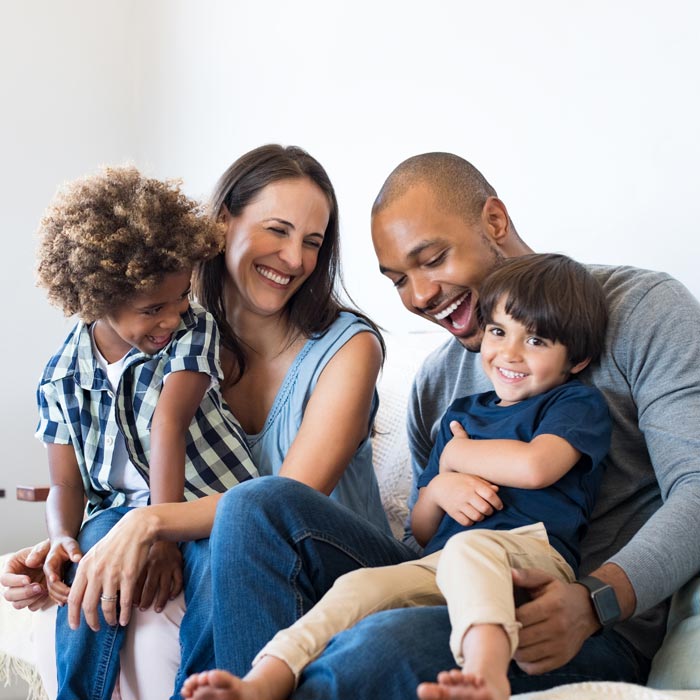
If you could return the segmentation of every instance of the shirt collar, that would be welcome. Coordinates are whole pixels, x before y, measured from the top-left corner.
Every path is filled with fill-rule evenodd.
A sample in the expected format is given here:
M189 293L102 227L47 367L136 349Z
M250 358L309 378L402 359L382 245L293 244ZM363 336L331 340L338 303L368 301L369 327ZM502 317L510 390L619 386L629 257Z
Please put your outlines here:
M107 378L97 363L93 353L90 325L80 320L65 345L64 352L75 357L75 361L66 367L60 366L55 367L51 377L52 381L59 380L72 373L76 382L81 388L89 390L105 390L110 388ZM125 367L140 361L154 357L159 357L169 349L171 342L153 356L133 348L127 355L127 361ZM183 330L189 330L196 326L197 320L191 305L182 316L180 325L173 335L173 338Z

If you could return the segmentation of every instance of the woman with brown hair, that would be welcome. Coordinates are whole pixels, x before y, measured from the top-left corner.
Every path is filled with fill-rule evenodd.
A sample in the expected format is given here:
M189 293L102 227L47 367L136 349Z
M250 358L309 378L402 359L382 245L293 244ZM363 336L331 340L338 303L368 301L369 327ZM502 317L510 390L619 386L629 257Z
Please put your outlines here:
M383 344L377 328L367 318L343 306L336 291L343 285L340 278L338 209L334 190L323 167L301 148L266 145L243 155L221 176L212 198L212 212L226 229L224 250L195 271L194 295L215 316L222 335L223 397L246 433L257 467L262 475L278 475L294 479L336 499L389 533L372 465L369 438L378 403L375 385L383 357ZM127 624L135 600L142 610L161 597L168 581L141 590L140 579L147 572L147 580L159 580L150 567L149 550L157 540L183 541L209 537L219 496L210 496L187 503L160 504L133 510L81 560L69 599L69 619L77 624L82 610L89 625L97 626L99 608L108 624ZM28 558L25 549L11 561L1 582L10 588L4 596L18 605L38 606L45 595L42 583L29 581L42 562L41 549ZM152 652L145 658L136 650L134 660L148 660L149 668L136 669L135 697L153 697L162 692L167 671L154 672ZM121 607L99 601L104 589L120 591ZM137 617L129 635L137 645L147 638ZM149 615L149 625L154 621L180 623L175 615ZM193 670L183 658L176 686ZM207 610L208 601L186 601ZM159 643L160 660L169 656ZM201 640L200 657L209 640ZM134 681L122 685L123 696ZM176 657L179 648L174 638L172 648Z

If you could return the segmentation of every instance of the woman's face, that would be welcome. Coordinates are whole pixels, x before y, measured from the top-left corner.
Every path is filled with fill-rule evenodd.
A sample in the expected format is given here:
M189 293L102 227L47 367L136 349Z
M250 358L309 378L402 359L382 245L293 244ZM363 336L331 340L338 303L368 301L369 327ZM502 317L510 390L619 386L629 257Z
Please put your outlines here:
M237 217L226 215L227 232L225 256L230 290L228 296L229 309L237 311L245 310L261 316L275 315L284 309L291 298L315 268L330 215L330 205L324 192L309 178L302 177L274 182L262 189Z

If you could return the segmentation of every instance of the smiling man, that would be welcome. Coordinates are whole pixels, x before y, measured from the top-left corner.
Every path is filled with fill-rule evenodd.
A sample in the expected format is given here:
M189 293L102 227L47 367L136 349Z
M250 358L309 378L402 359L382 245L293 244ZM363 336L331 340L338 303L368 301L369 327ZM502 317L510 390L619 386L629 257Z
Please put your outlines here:
M538 570L514 570L514 583L531 598L519 607L520 643L510 670L511 689L516 693L582 680L612 680L645 683L651 659L664 637L667 598L700 568L697 534L700 529L700 444L696 427L700 416L700 375L696 368L700 347L700 305L681 284L666 274L624 267L590 266L605 292L610 316L605 348L598 364L588 370L586 380L605 394L613 420L612 447L604 462L605 474L589 531L583 542L578 583L563 583ZM428 357L415 379L409 406L408 429L415 481L426 467L443 413L455 398L484 391L489 386L478 356L481 339L477 306L480 285L488 272L507 258L532 252L519 235L497 194L475 167L455 154L429 153L406 160L389 176L373 206L372 235L381 272L394 284L406 308L447 330L453 337ZM361 566L381 566L415 558L417 553L293 480L260 480L237 486L227 500L226 521L240 523L239 537L218 548L216 528L211 546L218 551L216 570L230 574L237 562L246 561L246 574L234 599L215 598L215 619L234 620L238 631L233 648L216 647L217 665L243 676L257 651L280 629L308 610L340 575ZM420 681L433 681L440 670L456 665L449 649L450 624L445 606L400 609L376 613L337 637L301 677L294 699L412 698Z

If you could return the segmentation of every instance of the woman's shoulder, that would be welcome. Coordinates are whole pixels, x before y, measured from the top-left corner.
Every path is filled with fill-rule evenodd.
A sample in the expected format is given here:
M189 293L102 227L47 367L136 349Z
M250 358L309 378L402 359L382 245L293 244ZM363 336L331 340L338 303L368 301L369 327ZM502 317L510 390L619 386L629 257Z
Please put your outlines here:
M381 357L381 348L378 331L367 321L360 316L348 311L341 311L336 319L324 332L309 339L298 357L296 371L301 375L309 373L318 376L328 363L342 350L341 356L352 356L353 361L362 362L369 361L371 356L377 353Z
M379 331L373 326L369 320L351 311L344 310L339 312L337 317L324 333L319 334L323 336L330 333L332 335L348 332L356 333L361 332L370 332L379 337Z

